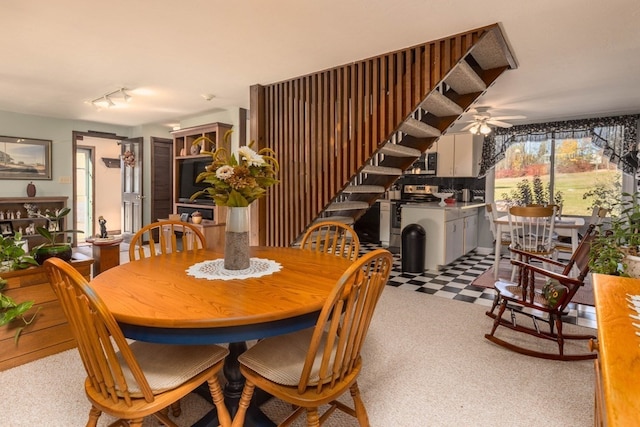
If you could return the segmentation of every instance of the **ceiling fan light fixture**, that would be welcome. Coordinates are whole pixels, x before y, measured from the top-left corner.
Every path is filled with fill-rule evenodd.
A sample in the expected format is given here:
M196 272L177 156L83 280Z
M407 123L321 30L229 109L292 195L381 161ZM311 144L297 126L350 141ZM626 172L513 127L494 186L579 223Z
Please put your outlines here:
M477 135L480 131L480 125L479 123L475 123L469 130L469 132L475 135Z
M491 133L491 128L486 124L484 123L480 126L479 131L480 133L484 135Z

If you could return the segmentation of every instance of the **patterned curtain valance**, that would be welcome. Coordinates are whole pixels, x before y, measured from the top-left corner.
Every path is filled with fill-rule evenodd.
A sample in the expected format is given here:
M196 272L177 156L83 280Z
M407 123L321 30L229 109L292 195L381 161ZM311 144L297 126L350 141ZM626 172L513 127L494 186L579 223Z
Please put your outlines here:
M506 149L513 144L528 141L543 141L547 140L591 137L594 144L604 149L604 155L609 156L610 160L618 165L625 173L633 173L635 169L635 161L624 156L629 153L637 151L637 132L639 115L620 116L544 123L515 126L505 129L500 127L484 139L480 176L484 176L498 162L504 158Z

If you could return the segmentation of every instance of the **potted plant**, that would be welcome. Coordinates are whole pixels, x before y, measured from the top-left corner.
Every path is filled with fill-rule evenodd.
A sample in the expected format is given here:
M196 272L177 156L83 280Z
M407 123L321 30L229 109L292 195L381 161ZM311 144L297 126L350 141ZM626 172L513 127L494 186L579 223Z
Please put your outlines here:
M17 342L21 333L25 326L29 325L35 318L37 314L37 310L28 320L25 316L25 314L33 305L35 301L25 301L17 304L12 298L2 293L2 291L8 282L0 277L0 326L4 326L14 321L19 320L23 322L23 325L18 328L14 337L14 341Z
M70 262L72 255L71 243L59 241L59 237L71 233L81 233L84 231L78 230L60 230L61 225L65 216L69 214L70 209L65 207L54 212L45 212L45 214L38 214L38 217L47 219L47 227L36 227L36 232L47 241L32 250L34 259L41 265L47 259L51 257L57 257Z
M20 233L16 233L15 237L6 237L0 236L0 272L5 271L19 270L34 265L38 265L34 258L29 255L25 250L22 242Z
M595 238L591 248L589 264L591 271L596 273L634 277L640 277L640 259L639 255L640 241L640 194L637 192L632 194L628 193L622 193L622 199L615 204L617 214L613 214L609 222L602 225L599 236Z

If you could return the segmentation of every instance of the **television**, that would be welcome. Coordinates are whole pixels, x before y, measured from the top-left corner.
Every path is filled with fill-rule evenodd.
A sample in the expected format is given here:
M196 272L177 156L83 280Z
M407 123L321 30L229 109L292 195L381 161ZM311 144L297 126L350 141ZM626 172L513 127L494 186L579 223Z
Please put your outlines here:
M211 163L210 158L192 158L181 160L178 164L179 189L178 202L182 203L207 204L214 205L214 200L206 196L203 196L191 201L190 197L197 192L207 187L208 184L201 182L196 184L196 178L201 172L205 171L205 167Z

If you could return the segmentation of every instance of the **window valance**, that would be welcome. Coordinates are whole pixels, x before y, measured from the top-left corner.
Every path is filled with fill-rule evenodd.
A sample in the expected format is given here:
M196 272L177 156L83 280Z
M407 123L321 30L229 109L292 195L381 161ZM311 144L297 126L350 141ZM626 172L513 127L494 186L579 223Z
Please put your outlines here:
M594 144L604 149L604 155L609 157L611 161L615 163L626 173L633 173L637 165L637 157L627 155L631 153L637 154L637 135L639 115L620 116L522 125L509 128L498 128L491 134L485 137L482 156L480 176L484 176L498 162L504 158L506 149L513 144L528 141L542 141L549 140L591 137Z

